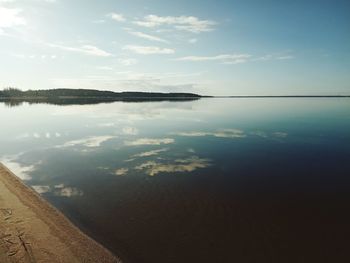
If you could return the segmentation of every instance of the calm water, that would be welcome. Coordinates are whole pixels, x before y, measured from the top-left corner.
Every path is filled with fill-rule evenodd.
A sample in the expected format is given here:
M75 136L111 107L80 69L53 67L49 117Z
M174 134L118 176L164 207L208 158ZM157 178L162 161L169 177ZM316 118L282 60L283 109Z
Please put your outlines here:
M82 229L128 262L349 262L350 226L350 99L270 99L204 99L186 102L108 103L92 105L60 106L41 104L31 105L25 104L13 108L0 102L0 159L29 185L63 212Z

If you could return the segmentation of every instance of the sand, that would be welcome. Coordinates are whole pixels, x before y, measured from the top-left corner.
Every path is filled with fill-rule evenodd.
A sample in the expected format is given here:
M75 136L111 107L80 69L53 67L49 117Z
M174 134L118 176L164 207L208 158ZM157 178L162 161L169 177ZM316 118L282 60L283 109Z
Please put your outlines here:
M10 171L0 163L0 263L21 262L25 263L48 262L52 263L99 262L103 263L116 262L122 262L107 250L96 242L84 234L76 227L61 213L42 198L33 190L25 185Z

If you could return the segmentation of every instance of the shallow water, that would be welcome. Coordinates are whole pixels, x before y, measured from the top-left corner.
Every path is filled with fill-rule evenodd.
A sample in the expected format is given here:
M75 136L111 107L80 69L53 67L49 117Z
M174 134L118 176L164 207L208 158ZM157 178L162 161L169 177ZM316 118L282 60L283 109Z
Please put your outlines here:
M347 251L349 242L350 160L350 100L346 98L249 98L243 99L206 99L184 102L105 103L93 105L70 105L24 104L13 107L0 102L0 159L29 185L63 212L82 229L128 262L341 262L350 258Z

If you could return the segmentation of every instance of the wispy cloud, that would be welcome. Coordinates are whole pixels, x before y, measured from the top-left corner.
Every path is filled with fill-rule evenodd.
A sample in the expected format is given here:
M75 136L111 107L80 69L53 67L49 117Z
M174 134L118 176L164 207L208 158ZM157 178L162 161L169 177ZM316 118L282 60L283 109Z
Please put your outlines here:
M0 34L3 33L4 33L4 29L12 28L17 26L26 25L27 23L24 17L21 16L22 11L21 9L9 8L1 6L0 7Z
M152 35L147 34L142 32L134 31L130 31L129 34L133 35L140 38L146 39L152 41L160 42L164 43L168 43L170 42L162 38Z
M167 16L149 15L140 20L134 21L134 25L135 24L139 26L151 28L158 27L166 25L167 26L171 26L176 29L190 32L194 33L198 33L212 31L217 23L215 21L207 20L202 20L197 17L191 16Z
M99 48L95 46L89 45L85 45L78 47L73 47L61 45L53 44L48 44L48 46L55 48L56 48L67 51L81 53L86 55L102 57L108 57L112 56L112 54Z
M133 146L150 145L157 145L168 144L172 144L176 141L174 139L170 138L162 138L158 139L146 138L142 138L132 141L127 141L126 140L125 145L129 146Z
M292 59L295 57L291 55L287 55L285 56L280 56L276 58L280 60L285 60Z
M247 62L250 57L253 57L249 54L220 54L222 55L210 56L191 56L183 57L175 59L175 60L180 61L190 61L194 62L213 61L219 61L224 64L234 64L243 63Z
M296 58L291 53L291 51L285 51L283 52L268 54L258 57L253 58L252 60L255 61L261 61L278 60L287 60Z
M134 65L138 63L138 60L133 58L125 58L121 59L118 59L118 62L123 65L126 66L130 66Z
M283 60L295 59L293 55L283 54L269 54L262 56L254 56L250 54L247 54L243 53L241 54L223 54L211 56L187 56L174 59L176 61L180 61L201 62L216 61L221 63L222 64L229 65L238 64L257 61Z
M132 45L128 45L123 48L125 50L131 51L135 53L144 55L161 54L171 54L175 53L175 49L156 47L158 46L144 46Z
M117 13L111 13L106 16L110 17L113 20L119 22L125 22L126 20L126 19L123 14Z

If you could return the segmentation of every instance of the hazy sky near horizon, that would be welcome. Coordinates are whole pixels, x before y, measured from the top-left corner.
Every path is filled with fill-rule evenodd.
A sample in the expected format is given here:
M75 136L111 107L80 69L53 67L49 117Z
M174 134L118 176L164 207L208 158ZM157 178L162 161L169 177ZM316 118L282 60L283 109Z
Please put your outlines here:
M277 95L300 94L350 94L350 1L300 0L291 1L253 0L246 1L226 0L179 0L175 1L161 0L94 0L0 0L0 88L11 86L25 89L72 88L86 88L114 90L180 92L192 92L211 95Z

